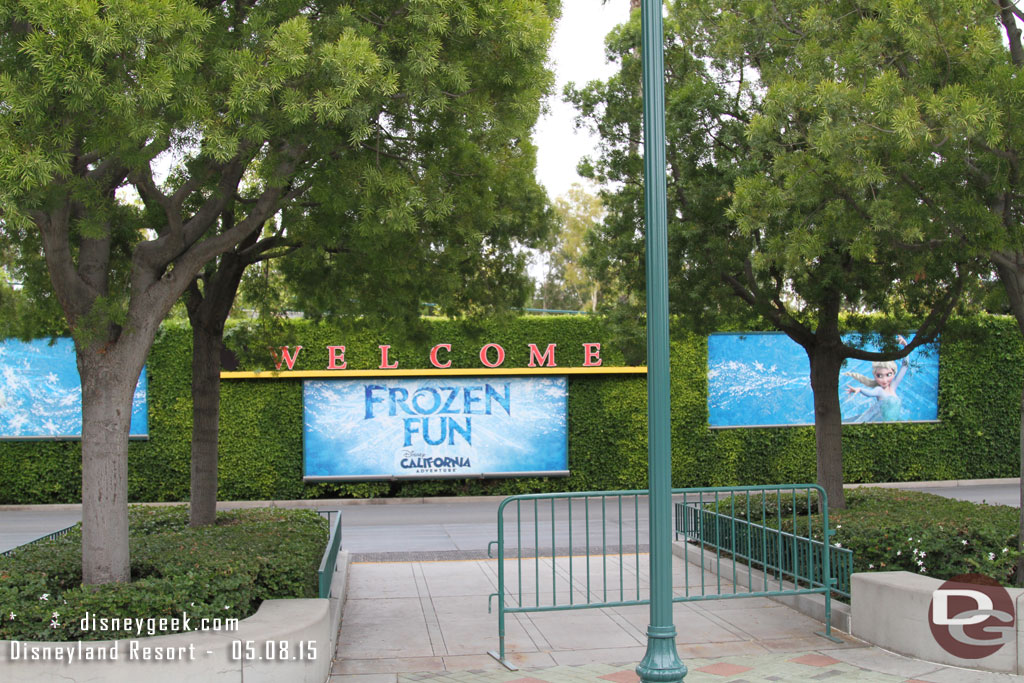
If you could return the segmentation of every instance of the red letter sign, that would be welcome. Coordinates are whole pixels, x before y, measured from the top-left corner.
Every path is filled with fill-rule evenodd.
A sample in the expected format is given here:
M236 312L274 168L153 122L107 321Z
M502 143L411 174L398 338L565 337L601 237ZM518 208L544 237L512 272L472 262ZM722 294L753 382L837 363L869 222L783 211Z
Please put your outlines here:
M600 354L601 343L584 343L584 361L583 366L588 367L601 366L602 362Z
M451 367L451 362L450 360L442 364L438 359L438 351L444 348L447 352L451 351L451 344L438 344L433 347L430 352L430 361L434 367L443 369Z
M294 356L291 355L289 347L285 346L280 347L281 354L280 358L273 348L271 348L271 353L277 370L281 369L282 362L286 365L288 370L293 370L294 365L303 346L296 346Z
M555 360L555 349L557 345L555 343L549 344L543 356L536 345L532 343L528 345L530 353L530 359L528 367L538 367L538 363L542 367L546 366L553 367L557 367Z
M490 368L500 367L503 363L505 358L505 352L502 346L495 343L490 343L485 345L481 348L480 355L481 363ZM497 349L498 353L496 362L491 363L488 358L488 351L492 348Z
M329 354L329 361L326 370L342 370L347 368L347 362L345 356L346 346L326 346ZM340 366L338 363L340 360Z
M388 357L389 345L380 345L379 348L381 352L381 361L379 369L398 369L398 363L396 360L393 364L389 364Z

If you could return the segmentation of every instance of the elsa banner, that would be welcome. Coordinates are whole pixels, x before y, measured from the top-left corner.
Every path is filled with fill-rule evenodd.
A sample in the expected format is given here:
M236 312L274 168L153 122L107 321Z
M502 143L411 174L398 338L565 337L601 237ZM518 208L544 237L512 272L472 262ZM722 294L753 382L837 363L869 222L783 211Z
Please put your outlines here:
M68 338L58 338L51 343L49 339L26 342L10 339L0 341L0 439L80 439L82 430L81 382L77 367L73 341ZM141 374L134 394L130 428L130 438L146 438L148 434L147 393L147 377L145 367Z
M391 378L308 380L304 382L304 478L309 481L455 477L564 476L568 474L567 437L567 381L564 377L489 377Z
M813 425L813 396L810 385L808 359L804 350L783 333L723 334L711 334L708 339L708 398L709 420L711 428ZM938 342L918 347L904 360L882 363L849 359L844 362L839 381L842 420L844 424L884 422L933 422L938 420L938 381L939 349ZM878 339L863 338L859 335L844 335L845 344L869 351L879 351ZM892 340L897 346L904 342L901 336Z

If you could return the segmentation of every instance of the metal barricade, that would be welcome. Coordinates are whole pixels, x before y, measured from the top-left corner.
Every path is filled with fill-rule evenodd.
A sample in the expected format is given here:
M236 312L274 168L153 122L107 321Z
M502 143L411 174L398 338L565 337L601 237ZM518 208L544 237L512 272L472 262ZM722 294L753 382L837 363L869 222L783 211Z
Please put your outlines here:
M641 553L645 553L646 529L646 490L595 492L526 494L507 497L498 508L498 540L489 543L488 552L497 544L498 592L489 596L489 612L493 597L498 596L499 651L489 653L510 669L515 669L505 660L505 617L507 613L553 611L649 604L640 580ZM505 524L515 526L512 543L506 543ZM506 582L511 569L514 582ZM506 548L514 551L510 560ZM506 513L513 515L514 519L506 519Z
M796 491L792 487L753 487L740 500L740 509L736 511L736 496L728 497L729 509L722 511L722 501L717 500L714 489L700 489L684 491L682 500L675 503L675 540L683 539L705 551L710 548L715 551L715 558L720 564L722 553L764 573L758 580L765 591L777 581L781 586L786 580L804 586L824 586L826 559L834 583L832 592L849 598L853 559L852 550L830 545L828 558L824 557L825 542L812 537L813 528L808 515L802 513L797 520L796 509L813 509L814 503L808 500L799 504L792 498L788 501L769 498L768 492L780 497L784 491L795 497ZM797 529L801 520L807 520L806 533L792 533L784 528ZM748 574L747 589L753 590L754 581ZM784 516L781 509L787 506L791 509ZM706 565L705 557L696 563ZM686 546L684 556L692 550Z
M647 552L647 490L515 495L503 500L497 511L498 540L489 543L488 556L496 544L498 591L489 596L489 612L497 596L499 651L488 653L513 670L505 658L506 614L613 607L650 604L648 588L642 580L647 568L640 560ZM821 486L803 485L689 488L672 490L676 505L676 538L686 538L682 549L686 586L672 602L821 593L825 600L825 632L821 634L831 639L831 594L836 583L830 554L818 551L835 532L828 527L827 497ZM750 564L745 581L736 570L738 561ZM732 574L723 587L723 564L731 561ZM691 586L690 571L700 571L700 582ZM815 507L823 517L816 528L813 516ZM714 583L707 581L705 570L714 572ZM764 576L753 579L759 566ZM813 538L816 529L825 542Z

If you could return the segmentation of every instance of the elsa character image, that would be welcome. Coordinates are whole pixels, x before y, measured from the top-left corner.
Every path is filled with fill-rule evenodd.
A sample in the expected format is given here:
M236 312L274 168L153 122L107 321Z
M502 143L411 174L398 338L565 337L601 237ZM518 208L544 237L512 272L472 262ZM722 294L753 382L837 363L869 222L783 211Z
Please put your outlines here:
M843 373L866 386L861 387L849 385L846 392L864 395L877 399L875 406L864 413L857 421L897 421L901 419L902 405L900 397L896 394L896 390L907 372L908 362L905 357L898 367L896 361L877 361L872 363L872 378L852 372ZM902 346L906 346L907 341L900 335L897 339Z

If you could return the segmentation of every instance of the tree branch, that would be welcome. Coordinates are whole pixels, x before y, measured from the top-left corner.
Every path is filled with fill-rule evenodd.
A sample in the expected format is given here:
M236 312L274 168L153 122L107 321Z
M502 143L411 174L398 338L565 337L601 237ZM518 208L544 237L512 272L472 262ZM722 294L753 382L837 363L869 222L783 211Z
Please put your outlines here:
M61 204L49 213L34 211L30 215L39 229L43 242L45 259L55 293L72 329L76 327L78 318L88 313L96 296L81 279L75 268L70 246L70 223L71 209L69 200L65 199Z
M1001 267L1013 270L1019 270L1024 269L1024 254L1019 251L1012 252L994 251L989 256L990 258L997 267Z
M746 259L744 263L744 274L746 285L735 276L724 272L720 274L724 283L730 286L738 297L747 303L758 313L763 316L777 328L805 348L814 343L814 334L790 315L781 301L773 301L774 305L770 304L768 298L763 295L757 285L750 260Z
M128 174L128 180L135 186L143 201L148 201L161 207L165 213L169 213L170 207L170 200L157 186L153 178L151 166L147 165Z
M208 260L231 249L262 226L278 209L282 201L295 199L306 187L301 185L296 193L296 188L288 186L273 186L265 189L259 197L246 217L230 228L201 242L195 243L205 230L197 235L186 251L182 251L174 260L175 268L185 268L186 272L197 270ZM273 177L288 178L293 175L306 148L287 145L282 151L285 157L275 170ZM234 195L234 191L223 194L228 199ZM237 173L240 181L241 173Z
M1024 68L1024 46L1022 46L1021 31L1016 23L1015 16L1024 22L1024 12L1017 8L1011 0L993 0L1000 13L1000 20L1004 27L1008 42L1012 61L1015 66Z
M133 288L135 284L136 273L141 276L141 270L150 270L153 277L159 277L167 266L188 250L210 227L231 200L248 164L247 155L242 151L222 168L222 176L212 196L204 202L186 224L170 199L156 188L149 168L137 176L136 185L144 197L149 196L163 208L168 221L167 228L157 239L139 245L133 258ZM140 282L140 290L146 286Z
M893 352L869 352L843 344L843 351L846 357L859 360L878 361L897 360L905 357L918 347L933 342L951 314L963 290L965 283L965 278L962 273L958 273L957 277L944 298L934 306L915 334L913 340L901 349Z

